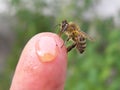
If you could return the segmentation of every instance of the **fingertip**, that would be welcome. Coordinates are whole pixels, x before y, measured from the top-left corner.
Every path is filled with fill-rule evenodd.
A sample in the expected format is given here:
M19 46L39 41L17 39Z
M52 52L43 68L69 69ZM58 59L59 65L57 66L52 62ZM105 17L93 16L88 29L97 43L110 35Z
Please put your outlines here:
M49 62L53 60L55 60L55 59L59 54L62 49L63 51L65 54L66 52L64 47L62 48L61 47L61 46L63 42L56 34L48 33L42 33L40 36L39 40L36 42L36 53L39 59L43 62Z
M61 49L61 45L63 44L63 40L57 35L52 33L47 32L45 33L41 33L34 36L27 44L24 49L22 53L16 69L11 86L11 88L10 90L46 90L62 90L64 87L65 78L66 74L67 58L67 54L65 46L64 45ZM24 82L22 81L25 80Z

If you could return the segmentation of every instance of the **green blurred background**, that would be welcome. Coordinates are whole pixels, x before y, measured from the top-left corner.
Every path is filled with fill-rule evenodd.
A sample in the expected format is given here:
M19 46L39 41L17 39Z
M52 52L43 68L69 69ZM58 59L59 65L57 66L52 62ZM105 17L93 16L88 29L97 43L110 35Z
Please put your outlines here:
M68 64L67 77L65 85L65 90L120 90L120 11L119 7L117 7L117 11L112 5L117 6L120 2L119 0L3 0L4 3L0 5L4 8L2 9L6 11L4 13L0 13L0 90L9 90L10 85L16 65L18 61L21 52L24 47L24 46L31 37L38 33L43 32L51 32L58 33L58 28L53 27L57 24L61 23L62 20L66 19L69 21L73 21L78 23L83 31L87 33L94 38L97 41L93 42L87 41L87 47L85 53L81 55L75 49L71 51L68 55ZM0 3L3 1L1 0L0 2Z

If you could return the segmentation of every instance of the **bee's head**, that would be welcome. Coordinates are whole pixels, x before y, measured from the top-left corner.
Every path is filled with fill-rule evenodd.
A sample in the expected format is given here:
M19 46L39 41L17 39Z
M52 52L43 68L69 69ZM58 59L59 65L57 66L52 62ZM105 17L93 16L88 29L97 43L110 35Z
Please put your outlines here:
M60 35L61 37L61 34L65 32L66 31L68 27L68 23L67 20L63 20L65 21L62 21L61 26Z

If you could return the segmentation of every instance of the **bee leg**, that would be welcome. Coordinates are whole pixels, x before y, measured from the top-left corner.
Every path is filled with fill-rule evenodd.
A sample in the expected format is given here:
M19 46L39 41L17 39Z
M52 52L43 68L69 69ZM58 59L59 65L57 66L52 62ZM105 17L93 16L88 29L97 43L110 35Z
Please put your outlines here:
M67 47L67 52L71 51L76 45L76 43L71 44L73 45Z
M68 40L65 40L61 47L62 48L66 43L67 42L71 39L69 38L66 39Z

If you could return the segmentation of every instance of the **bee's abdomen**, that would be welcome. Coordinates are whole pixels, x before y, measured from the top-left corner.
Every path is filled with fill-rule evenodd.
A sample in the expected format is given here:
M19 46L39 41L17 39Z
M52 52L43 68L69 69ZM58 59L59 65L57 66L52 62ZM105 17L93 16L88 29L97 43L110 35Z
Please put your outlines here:
M84 37L80 37L79 43L77 44L77 48L81 54L82 53L85 51L86 45L86 39Z

